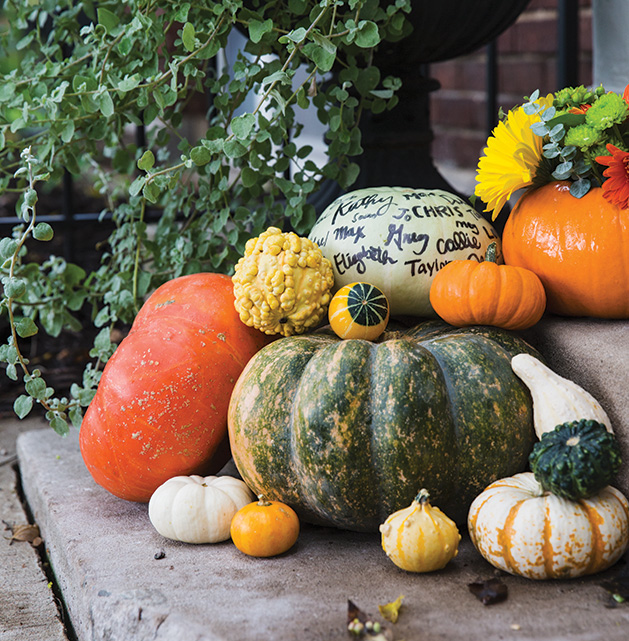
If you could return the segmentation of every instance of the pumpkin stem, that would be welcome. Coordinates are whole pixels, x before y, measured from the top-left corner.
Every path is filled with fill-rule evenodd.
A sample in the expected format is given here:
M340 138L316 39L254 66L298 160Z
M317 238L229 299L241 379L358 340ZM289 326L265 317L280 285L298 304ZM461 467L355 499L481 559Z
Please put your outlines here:
M259 494L257 499L259 499L257 504L260 506L270 506L271 504L264 496L263 494Z
M429 492L425 489L421 489L416 496L414 500L416 502L420 504L421 505L423 505L429 502Z
M492 241L489 245L486 251L485 257L485 261L490 262L496 262L497 258L497 245L495 241Z

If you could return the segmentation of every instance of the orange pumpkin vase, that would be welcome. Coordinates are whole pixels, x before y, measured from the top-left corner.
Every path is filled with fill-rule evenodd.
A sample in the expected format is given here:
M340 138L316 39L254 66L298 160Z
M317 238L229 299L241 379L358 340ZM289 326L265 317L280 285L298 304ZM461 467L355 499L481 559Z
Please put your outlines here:
M523 195L514 208L506 222L503 234L502 245L505 263L529 269L539 276L546 290L548 311L560 315L618 319L629 318L629 210L622 210L605 199L601 188L593 188L582 198L573 197L569 192L569 182L562 181L548 184Z
M474 260L458 260L450 262L438 271L431 285L430 292L430 301L436 313L449 324L459 327L474 325L488 325L510 330L520 330L529 328L539 321L545 311L546 299L544 288L540 280L532 271L519 267L496 264L496 243L491 243L487 251L485 261L481 262Z
M215 473L228 460L227 411L230 395L237 378L247 362L270 339L263 334L242 324L235 310L232 280L226 275L204 273L176 278L156 290L139 312L128 336L122 341L105 367L95 396L87 410L80 429L80 447L83 459L94 480L111 493L126 500L147 502L156 488L173 476Z

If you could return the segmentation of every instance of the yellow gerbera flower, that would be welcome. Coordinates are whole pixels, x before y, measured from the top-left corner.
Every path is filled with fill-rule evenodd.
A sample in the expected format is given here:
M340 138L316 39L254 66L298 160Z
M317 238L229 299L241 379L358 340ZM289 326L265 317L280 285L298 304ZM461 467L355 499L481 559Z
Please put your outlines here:
M496 219L502 208L514 191L531 185L542 156L543 139L531 131L531 125L540 120L539 114L526 114L521 106L508 113L506 119L499 122L488 139L484 154L479 160L476 178L477 183L475 193L487 206L485 211L493 211L492 220ZM539 98L535 103L543 107L542 112L553 104L553 95L549 94L545 97Z

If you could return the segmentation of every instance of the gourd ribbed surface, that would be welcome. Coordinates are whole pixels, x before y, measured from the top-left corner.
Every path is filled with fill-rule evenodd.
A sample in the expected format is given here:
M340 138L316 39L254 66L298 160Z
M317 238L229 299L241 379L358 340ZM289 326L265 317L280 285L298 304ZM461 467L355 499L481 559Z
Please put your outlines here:
M612 482L621 465L620 447L614 434L608 431L605 425L593 420L578 420L559 425L551 432L544 433L540 441L536 443L530 457L531 470L544 489L564 498L574 500L590 497Z
M507 331L485 327L457 329L439 321L428 321L411 328L388 331L375 343L362 340L339 340L330 330L282 339L261 350L246 366L232 394L228 418L232 456L244 480L255 493L287 503L305 520L361 531L375 531L390 513L410 504L419 487L426 488L435 502L457 522L464 522L470 502L490 481L525 469L534 438L531 400L526 388L511 370L510 361L515 353L526 352L539 356L528 344Z
M380 289L368 283L356 282L342 287L333 297L329 307L328 314L330 326L339 337L345 339L353 338L357 339L374 340L385 330L389 317L389 306L385 295Z

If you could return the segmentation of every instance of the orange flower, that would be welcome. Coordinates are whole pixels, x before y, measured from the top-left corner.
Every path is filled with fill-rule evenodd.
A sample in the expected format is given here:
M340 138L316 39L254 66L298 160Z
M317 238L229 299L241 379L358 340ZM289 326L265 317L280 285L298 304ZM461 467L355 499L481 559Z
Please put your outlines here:
M629 105L629 83L625 88L625 89L623 93L623 98Z
M587 104L585 104L578 107L574 107L570 109L569 108L569 113L574 114L585 114L585 112L593 105Z
M629 207L629 153L621 150L611 144L607 144L607 148L611 155L600 156L596 157L596 162L607 167L602 174L608 179L602 185L604 197L611 203L622 209Z

